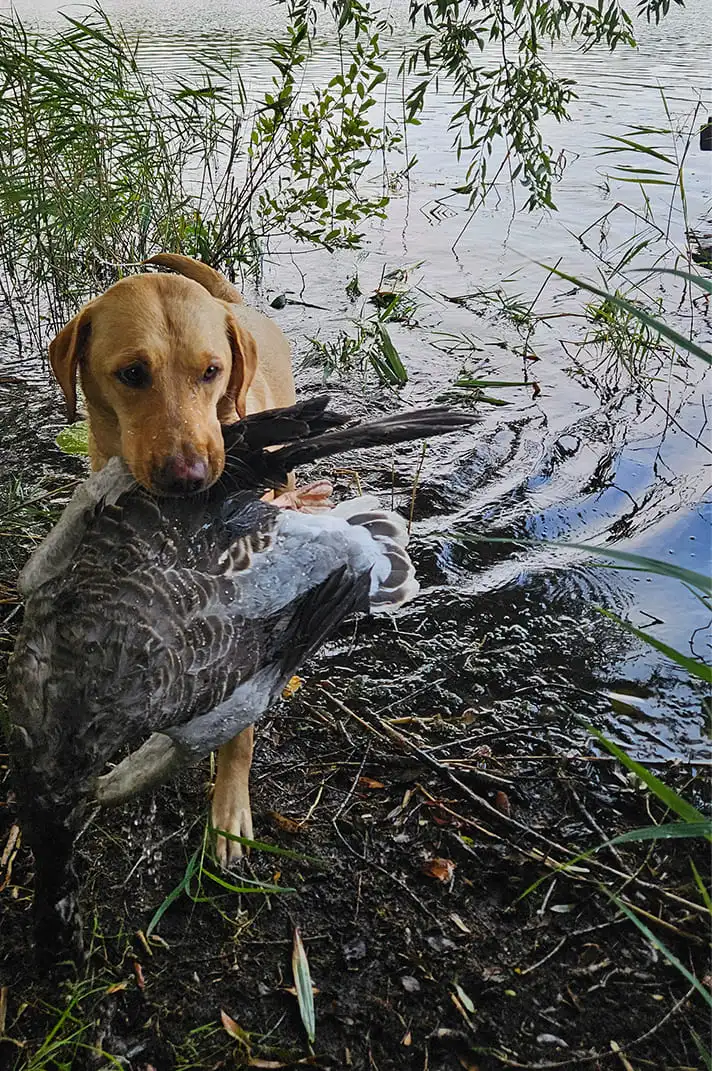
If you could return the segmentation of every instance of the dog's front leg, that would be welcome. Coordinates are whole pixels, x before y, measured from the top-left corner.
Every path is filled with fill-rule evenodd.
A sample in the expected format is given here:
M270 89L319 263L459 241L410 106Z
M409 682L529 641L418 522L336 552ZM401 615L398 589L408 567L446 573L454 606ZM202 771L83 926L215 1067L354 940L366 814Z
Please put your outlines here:
M249 777L253 752L254 730L251 725L219 749L217 773L212 800L212 828L252 840L253 830L249 791ZM229 867L238 861L243 854L243 845L218 834L216 840L216 855L222 866Z

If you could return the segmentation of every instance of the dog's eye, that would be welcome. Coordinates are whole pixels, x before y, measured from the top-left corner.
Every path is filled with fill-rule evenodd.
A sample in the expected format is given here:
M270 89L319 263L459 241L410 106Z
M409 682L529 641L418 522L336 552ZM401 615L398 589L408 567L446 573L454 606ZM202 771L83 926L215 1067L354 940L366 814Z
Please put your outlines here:
M220 367L214 364L210 364L206 369L203 375L203 382L211 382L219 375L220 371Z
M138 389L144 388L150 385L151 379L150 373L147 367L143 364L138 362L119 370L115 373L116 377L122 384L131 388Z

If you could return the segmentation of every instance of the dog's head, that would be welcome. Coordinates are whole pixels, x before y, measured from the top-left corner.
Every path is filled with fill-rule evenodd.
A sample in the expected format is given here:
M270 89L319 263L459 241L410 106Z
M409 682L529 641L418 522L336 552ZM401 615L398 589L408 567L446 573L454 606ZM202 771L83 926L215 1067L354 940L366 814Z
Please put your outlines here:
M257 359L254 338L240 327L228 303L213 297L197 282L175 275L138 275L124 279L85 306L77 316L63 328L50 345L50 364L65 396L70 421L76 418L78 373L86 400L93 448L104 458L123 456L139 484L156 493L186 493L208 487L219 478L225 465L221 424L230 423L245 413L246 395L255 372Z

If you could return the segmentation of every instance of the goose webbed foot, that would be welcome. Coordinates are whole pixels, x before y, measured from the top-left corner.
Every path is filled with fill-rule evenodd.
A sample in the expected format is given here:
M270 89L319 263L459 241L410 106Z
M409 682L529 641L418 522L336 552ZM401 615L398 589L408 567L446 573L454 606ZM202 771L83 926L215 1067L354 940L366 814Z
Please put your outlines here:
M285 492L275 497L272 504L280 508L311 514L326 512L333 508L334 504L330 499L333 492L333 487L328 481L323 480L297 487L293 490Z

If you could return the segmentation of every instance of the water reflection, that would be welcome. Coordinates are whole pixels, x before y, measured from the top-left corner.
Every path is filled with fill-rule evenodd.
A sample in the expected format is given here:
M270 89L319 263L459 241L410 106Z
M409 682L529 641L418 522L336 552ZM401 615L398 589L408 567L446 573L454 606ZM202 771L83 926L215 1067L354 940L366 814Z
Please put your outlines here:
M605 345L581 346L580 301L566 284L549 283L535 309L542 318L528 341L539 361L524 362L522 331L477 299L456 304L446 299L503 285L531 302L545 279L535 262L542 261L588 277L637 240L650 243L631 268L659 261L672 267L686 248L685 219L666 188L650 188L649 217L612 210L617 202L641 201L635 188L604 177L609 164L597 154L605 133L622 133L626 125L667 126L665 103L684 124L702 98L706 116L711 95L707 46L700 28L706 16L706 0L692 0L685 9L674 8L660 27L640 27L640 50L609 53L558 47L550 58L557 72L577 79L580 99L572 106L572 124L545 130L569 165L556 192L557 214L518 215L508 185L474 217L450 188L463 177L452 156L447 93L431 98L422 125L408 134L420 166L394 196L388 221L370 228L364 253L332 255L275 243L265 256L261 299L290 290L329 312L289 306L274 314L304 360L312 337L330 338L355 312L344 291L356 271L364 294L376 288L385 268L423 262L411 276L417 299L416 328L394 325L391 334L412 376L402 398L408 404L425 404L450 388L463 365L505 379L535 378L542 391L509 390L510 408L488 411L474 438L429 446L418 484L416 507L419 566L436 586L406 617L405 625L438 653L439 663L423 655L421 684L433 683L445 660L462 702L485 686L497 697L527 694L534 718L544 718L553 700L541 701L542 678L562 697L580 681L596 709L611 711L602 691L647 683L650 696L627 712L620 703L614 716L620 731L646 752L686 753L702 747L699 692L672 666L618 633L593 610L594 602L611 606L667 643L702 654L709 641L708 614L689 592L664 579L604 570L580 558L562 569L562 556L549 548L515 551L497 544L464 545L451 537L455 528L483 535L595 539L703 570L710 564L709 439L704 394L709 377L698 363L672 365L664 353L648 359L645 376L633 382ZM256 97L270 81L266 42L283 27L284 9L249 0L237 6L218 0L202 5L115 0L104 8L132 34L142 35L142 61L158 72L191 74L197 57L234 59L250 92ZM365 458L357 464L371 487L409 497L420 454L413 448L400 451L394 465ZM685 167L688 219L693 222L710 216L709 156L692 148ZM45 386L39 360L18 359L9 332L2 331L0 373ZM711 337L707 308L679 306L671 296L667 306L683 331L692 328L701 340ZM335 38L323 32L309 74L316 83L333 74ZM52 0L15 3L19 16L46 25L60 22ZM336 387L345 405L367 408L374 391L353 384ZM479 348L468 354L436 344L441 331L466 334ZM519 644L518 657L502 654L508 628L524 627L531 647ZM51 440L53 427L24 428L22 434ZM484 685L471 655L481 649L488 676ZM404 2L395 5L400 34L407 34ZM319 387L319 375L303 367L301 383ZM377 673L369 685L364 672L364 687L383 687Z

